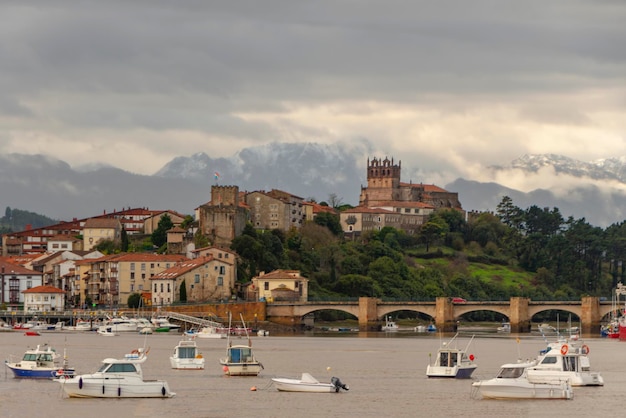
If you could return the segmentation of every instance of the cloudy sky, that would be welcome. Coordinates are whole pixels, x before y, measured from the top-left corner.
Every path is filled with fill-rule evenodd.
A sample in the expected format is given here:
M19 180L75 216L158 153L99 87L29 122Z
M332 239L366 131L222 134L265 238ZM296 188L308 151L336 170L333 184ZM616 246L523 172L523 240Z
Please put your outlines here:
M626 155L626 2L619 0L530 0L526 1L468 0L336 0L322 1L274 0L209 1L203 0L98 1L34 0L0 2L0 153L48 154L75 166L100 162L142 174L152 174L174 157L204 152L213 157L229 157L240 149L270 142L311 142L367 145L370 156L394 156L402 165L424 173L425 181L444 182L459 177L489 181L486 165L505 164L525 154L556 153L587 161ZM519 183L545 181L510 175L497 181L524 190Z

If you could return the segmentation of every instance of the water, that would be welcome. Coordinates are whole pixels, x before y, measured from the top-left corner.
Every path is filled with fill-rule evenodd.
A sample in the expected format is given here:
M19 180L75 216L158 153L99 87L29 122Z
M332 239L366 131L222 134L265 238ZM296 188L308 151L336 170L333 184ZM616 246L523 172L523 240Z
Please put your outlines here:
M559 416L580 417L617 416L623 409L622 400L626 379L626 344L615 340L588 338L592 368L603 375L606 386L576 388L573 401L546 400L498 401L471 398L471 380L428 379L425 375L426 367L439 346L439 337L431 335L387 335L383 333L328 336L286 336L252 337L255 354L266 368L259 377L224 377L218 359L225 354L226 340L198 339L198 345L206 360L205 371L171 370L168 358L182 336L170 334L100 336L94 333L48 333L38 337L27 337L19 332L0 332L0 356L21 357L25 349L47 342L61 352L66 348L70 363L80 373L95 371L103 358L122 356L145 342L151 348L149 358L143 367L145 378L165 379L177 396L170 399L71 399L64 397L57 382L15 379L7 368L0 376L0 412L2 417L256 417L413 417L417 416L446 417L552 417ZM533 357L545 345L540 337L521 335L519 344L515 335L496 337L476 337L467 351L477 358L476 378L492 378L502 363ZM335 375L351 387L349 392L322 394L287 393L279 392L271 385L270 377L299 377L302 372L308 372L322 381L328 381ZM470 338L464 336L458 342L464 348Z

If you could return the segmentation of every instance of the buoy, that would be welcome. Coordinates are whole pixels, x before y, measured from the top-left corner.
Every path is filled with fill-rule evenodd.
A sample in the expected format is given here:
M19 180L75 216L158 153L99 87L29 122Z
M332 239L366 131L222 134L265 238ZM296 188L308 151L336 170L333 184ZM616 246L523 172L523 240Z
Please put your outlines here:
M329 366L325 369L328 371L332 370L331 369L331 367Z
M223 367L223 371L226 373L227 373L229 369L228 370L228 366L224 365Z
M80 379L79 377L79 381L78 383L79 389L82 389L83 387L83 381L82 376Z
M473 354L469 354L471 355L469 357L470 361L474 361L475 358Z
M165 396L166 394L166 390L164 386L162 386L162 391L161 389L162 396Z
M257 390L256 386L253 386L249 389L252 391L256 391Z

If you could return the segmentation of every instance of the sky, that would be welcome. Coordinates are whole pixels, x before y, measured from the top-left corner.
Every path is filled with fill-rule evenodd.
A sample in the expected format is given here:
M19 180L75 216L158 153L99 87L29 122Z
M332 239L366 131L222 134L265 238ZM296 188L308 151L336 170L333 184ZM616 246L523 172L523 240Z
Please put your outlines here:
M233 156L238 150L272 142L311 142L365 147L370 157L393 157L428 182L442 185L459 177L481 181L493 181L522 190L564 182L547 171L532 177L514 172L495 174L486 167L506 164L526 154L554 153L585 161L626 156L626 2L619 0L531 0L518 2L495 0L379 0L263 0L217 1L195 0L106 1L33 0L0 2L0 153L46 154L73 165L107 164L140 174L153 174L173 158L203 152L214 158Z

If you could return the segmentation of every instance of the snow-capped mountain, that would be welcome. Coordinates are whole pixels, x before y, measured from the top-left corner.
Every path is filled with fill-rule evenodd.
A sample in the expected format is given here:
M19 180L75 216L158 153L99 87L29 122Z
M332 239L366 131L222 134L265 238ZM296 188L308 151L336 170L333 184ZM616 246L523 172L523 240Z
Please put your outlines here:
M366 185L365 163L371 152L365 144L349 148L343 145L273 143L241 150L230 158L212 158L203 151L187 157L176 157L151 176L138 175L112 167L82 167L75 170L65 162L44 156L12 154L0 155L0 211L4 207L27 210L60 220L83 218L129 207L147 207L151 209L169 209L193 215L194 209L210 200L211 184L236 185L243 191L280 189L307 199L326 200L332 193L348 204L357 205L361 186ZM584 218L592 225L603 227L626 220L626 159L618 158L584 162L559 155L526 155L506 165L486 168L495 172L520 171L531 175L545 169L567 178L557 193L548 186L524 192L492 182L481 182L460 178L441 187L458 193L464 210L494 211L504 195L511 197L516 206L525 209L533 205L558 209L564 217ZM404 161L403 168L412 164Z
M341 145L268 143L264 145L243 149L230 158L219 158L213 159L204 153L197 153L189 157L177 157L160 169L154 176L191 180L200 183L211 184L236 185L243 191L280 189L305 198L313 197L318 201L326 200L332 192L348 203L356 204L360 190L360 184L365 184L365 161L367 150L358 146L349 149Z

